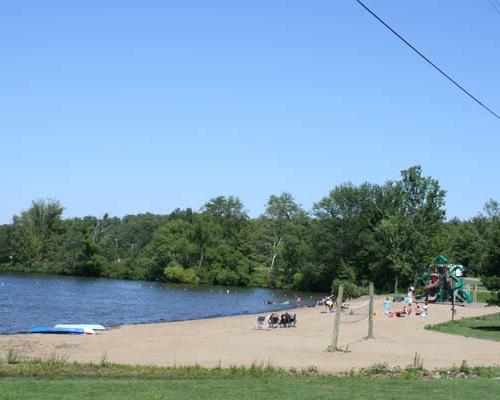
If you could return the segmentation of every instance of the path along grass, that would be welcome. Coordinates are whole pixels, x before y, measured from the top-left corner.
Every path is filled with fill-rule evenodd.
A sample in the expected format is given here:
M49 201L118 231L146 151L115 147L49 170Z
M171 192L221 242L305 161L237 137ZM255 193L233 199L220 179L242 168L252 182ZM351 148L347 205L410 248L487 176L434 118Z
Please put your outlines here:
M439 324L426 326L427 329L452 334L491 340L500 341L500 312L479 317L465 318L455 321L451 321Z

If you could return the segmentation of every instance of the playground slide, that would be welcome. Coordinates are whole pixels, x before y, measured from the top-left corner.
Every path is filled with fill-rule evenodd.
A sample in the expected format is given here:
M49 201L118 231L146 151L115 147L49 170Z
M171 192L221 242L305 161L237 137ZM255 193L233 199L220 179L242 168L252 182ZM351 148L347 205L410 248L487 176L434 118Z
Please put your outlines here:
M433 303L437 301L437 294L433 295L428 294L426 299L427 299L428 302Z
M440 283L440 279L438 274L433 273L429 278L428 282L423 288L426 294L426 299L430 302L436 302L437 300Z
M463 289L458 289L456 295L457 300L460 301L466 302L469 304L473 302L473 298L471 294L465 290Z
M463 288L464 282L462 277L458 278L452 275L451 278L455 283L455 287L454 290L456 290L456 300L464 302L466 302L469 304L473 302L473 298L471 294L464 289Z

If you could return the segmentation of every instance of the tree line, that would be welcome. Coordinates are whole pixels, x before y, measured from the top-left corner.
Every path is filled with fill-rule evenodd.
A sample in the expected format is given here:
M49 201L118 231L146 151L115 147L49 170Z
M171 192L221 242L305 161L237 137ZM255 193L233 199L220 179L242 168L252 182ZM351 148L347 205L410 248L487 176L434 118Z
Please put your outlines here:
M389 181L382 185L366 183L359 185L344 183L336 186L308 211L298 204L290 193L269 196L264 214L250 219L240 198L220 196L210 200L199 210L177 209L168 215L140 214L116 218L106 214L101 217L63 218L64 207L56 200L35 200L30 208L13 217L12 223L0 226L0 263L2 269L70 275L111 277L112 278L248 286L264 286L319 291L327 291L343 282L352 292L372 281L379 290L395 291L412 283L437 254L446 254L453 262L463 264L469 275L487 277L483 281L491 288L498 290L500 270L500 208L498 202L491 200L484 206L484 212L468 220L446 219L444 191L437 180L423 176L421 166L414 166L402 171L399 181Z

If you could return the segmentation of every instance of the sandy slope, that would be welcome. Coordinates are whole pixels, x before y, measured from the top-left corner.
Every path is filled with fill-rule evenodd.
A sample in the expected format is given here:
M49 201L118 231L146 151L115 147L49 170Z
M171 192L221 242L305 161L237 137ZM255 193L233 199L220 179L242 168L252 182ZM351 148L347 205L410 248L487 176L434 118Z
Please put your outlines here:
M381 362L403 366L412 362L415 352L422 356L425 368L457 366L465 359L469 365L500 365L500 342L468 338L424 330L426 324L447 321L450 317L450 307L446 305L431 305L429 318L383 318L382 313L382 297L376 300L375 340L364 340L367 333L367 319L357 322L362 316L358 315L342 316L340 345L348 348L349 352L328 353L324 350L330 344L334 315L320 312L319 308L304 308L296 310L299 322L296 328L265 330L254 330L255 316L241 316L180 322L123 326L92 336L42 335L13 335L0 337L0 355L3 356L9 347L15 347L22 353L33 356L43 356L56 352L69 360L99 362L104 356L107 361L130 364L187 365L199 364L207 366L260 363L270 363L277 366L304 368L315 365L322 371L337 371L369 366ZM477 304L458 308L458 317L476 316L500 311L499 308L487 308ZM366 314L366 307L355 311Z

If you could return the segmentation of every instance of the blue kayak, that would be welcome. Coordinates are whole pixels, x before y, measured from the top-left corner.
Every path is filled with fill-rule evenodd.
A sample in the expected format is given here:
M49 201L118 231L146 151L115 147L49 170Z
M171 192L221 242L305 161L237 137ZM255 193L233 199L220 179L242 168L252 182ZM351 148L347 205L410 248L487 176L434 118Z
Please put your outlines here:
M81 335L85 333L85 330L82 328L65 328L45 327L36 327L29 330L28 333L35 334L33 333L46 334L72 334L76 335L77 334Z

